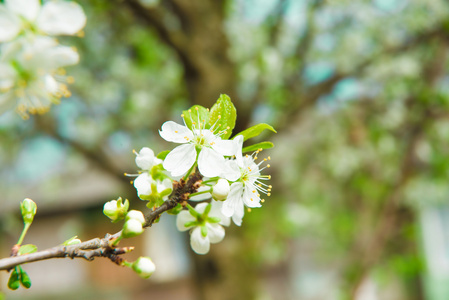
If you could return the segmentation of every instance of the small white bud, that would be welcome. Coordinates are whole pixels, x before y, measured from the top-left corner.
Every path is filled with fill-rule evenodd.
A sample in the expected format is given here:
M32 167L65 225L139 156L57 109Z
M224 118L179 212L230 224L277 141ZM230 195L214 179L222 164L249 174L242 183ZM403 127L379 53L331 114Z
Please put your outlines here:
M130 219L126 221L123 227L121 235L125 238L128 238L137 236L141 234L144 230L141 222L135 219Z
M143 225L145 222L145 218L142 212L137 210L132 210L128 212L125 219L127 221L133 219L138 221Z
M149 257L140 257L133 263L132 268L139 276L146 279L150 277L154 272L156 268L155 265Z
M126 199L124 203L122 203L122 198L120 197L119 196L118 200L112 200L104 204L103 212L106 216L110 218L113 223L117 222L123 219L127 213L129 206L129 201Z
M229 182L225 179L222 178L218 180L217 184L213 187L212 196L215 200L219 200L221 201L226 199L230 191L230 187Z
M25 198L20 205L22 217L23 217L24 223L29 224L31 224L32 223L37 210L37 206L35 202L32 200L28 198Z

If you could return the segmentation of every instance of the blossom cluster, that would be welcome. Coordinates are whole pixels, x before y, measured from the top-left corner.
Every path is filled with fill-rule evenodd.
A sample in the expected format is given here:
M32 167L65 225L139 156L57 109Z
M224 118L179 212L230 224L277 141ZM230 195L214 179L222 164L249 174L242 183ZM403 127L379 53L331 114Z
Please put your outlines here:
M188 200L179 202L178 209L173 209L171 213L177 214L177 228L181 231L190 231L191 248L198 254L204 254L210 251L210 244L222 241L225 235L224 226L229 226L232 220L237 226L241 226L246 207L250 210L261 206L264 201L261 197L261 193L270 196L272 186L263 182L270 179L270 175L261 175L262 170L269 167L270 156L257 162L259 153L265 148L273 147L270 142L265 142L243 148L243 141L256 136L266 129L275 130L265 123L254 126L231 137L231 132L235 125L236 111L228 95L221 95L217 102L210 110L196 105L182 114L183 124L179 124L173 121L168 121L163 124L159 133L165 141L180 144L170 151L163 151L156 156L151 148L144 147L138 152L134 151L136 164L141 170L136 174L124 174L136 177L133 183L141 200L148 201L147 206L152 209L159 207L172 195L174 181L186 183L191 174L199 174L201 179L193 192L188 195ZM118 202L114 200L105 205L105 214L115 222L119 216L124 216L128 207L121 203L121 198ZM251 155L243 153L254 151ZM137 235L141 232L140 226Z
M0 3L0 113L14 107L22 118L28 118L29 114L44 113L48 111L52 103L59 103L61 97L69 97L70 95L67 85L73 82L73 77L67 76L64 67L79 63L79 56L75 48L61 45L55 36L64 35L82 35L81 31L86 23L86 17L81 7L75 2L62 0L46 1L42 5L40 0L5 0L3 4Z

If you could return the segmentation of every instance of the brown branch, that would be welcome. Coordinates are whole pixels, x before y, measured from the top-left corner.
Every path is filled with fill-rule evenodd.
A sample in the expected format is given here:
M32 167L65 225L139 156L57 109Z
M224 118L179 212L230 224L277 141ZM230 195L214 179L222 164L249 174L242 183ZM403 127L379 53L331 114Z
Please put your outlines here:
M132 251L135 247L129 247L115 248L110 243L115 240L121 235L121 231L112 235L108 234L103 238L95 238L78 244L67 246L62 245L54 247L34 253L0 259L0 270L9 270L18 265L44 260L56 258L83 258L90 261L97 257L103 257L108 258L115 263L120 264L122 260L119 255ZM175 207L179 204L184 205L188 199L189 194L196 192L200 184L202 177L198 171L189 176L187 183L183 180L173 182L173 190L168 200L145 216L144 228L151 227L154 222L165 212ZM13 247L17 248L17 244Z

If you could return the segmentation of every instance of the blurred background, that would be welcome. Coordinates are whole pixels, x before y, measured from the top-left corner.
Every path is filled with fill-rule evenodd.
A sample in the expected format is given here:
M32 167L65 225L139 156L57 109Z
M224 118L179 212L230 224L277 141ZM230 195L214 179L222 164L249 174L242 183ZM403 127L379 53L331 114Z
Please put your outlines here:
M72 96L46 114L24 121L12 111L0 116L0 255L5 258L21 232L19 202L28 196L38 204L38 213L24 243L35 243L41 250L61 243L74 235L86 240L120 230L120 225L112 224L102 213L103 203L119 196L129 199L135 209L145 208L123 172L136 173L133 150L146 146L158 152L174 147L160 138L157 131L166 120L181 122L180 112L196 103L209 108L222 93L229 94L237 108L237 132L259 122L272 124L278 131L276 135L264 134L259 140L273 140L275 148L262 152L271 156L272 194L260 209L247 213L240 229L234 225L226 229L225 241L212 246L208 256L195 255L190 248L188 234L177 232L174 217L167 214L142 236L126 242L138 248L126 256L130 261L141 255L150 255L157 266L157 272L148 280L141 279L130 270L101 259L93 261L58 259L25 265L33 284L30 290L9 291L6 287L7 273L2 271L0 289L8 299L192 299L409 300L449 300L449 77L447 72L449 41L449 3L443 0L79 0L88 17L84 38L66 38L65 44L76 45L82 59L80 65L67 69L76 81L71 87Z

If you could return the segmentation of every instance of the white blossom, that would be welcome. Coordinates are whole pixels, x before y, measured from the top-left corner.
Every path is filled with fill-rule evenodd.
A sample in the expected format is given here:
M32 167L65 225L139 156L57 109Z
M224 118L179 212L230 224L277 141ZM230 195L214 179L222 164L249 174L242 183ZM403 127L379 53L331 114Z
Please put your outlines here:
M61 68L79 63L79 54L73 49L69 47L60 45L52 38L39 36L29 40L23 39L3 45L0 57L0 89L2 93L0 95L0 111L14 107L23 118L27 118L28 114L43 113L47 111L52 103L59 103L62 96L66 97L70 96L66 83L70 83L74 80L69 76L65 76L65 71Z
M204 122L199 121L193 125L193 130L187 127L176 123L172 121L167 121L162 126L162 130L159 131L161 137L168 141L183 144L177 147L170 152L165 159L163 165L165 169L171 172L172 176L179 176L184 174L198 161L199 172L204 176L208 177L212 177L220 175L225 162L224 156L229 156L234 155L235 149L234 142L229 140L222 140L219 135L222 135L221 131L215 133L214 128L206 129Z
M35 33L41 35L74 35L84 28L86 21L86 17L81 6L74 2L60 1L47 1L42 7L39 0L5 0L4 5L0 4L0 42L5 42L10 41L19 35L23 30L27 34L31 34Z
M156 266L155 265L149 257L139 257L132 265L132 269L141 277L145 279L149 278L154 272L156 270Z
M211 204L205 203L201 203L196 206L195 210L201 217L195 217L188 211L181 211L177 216L177 230L184 231L191 229L190 243L193 251L199 254L205 254L209 252L211 242L212 243L217 243L223 240L225 234L225 230L221 225L229 226L231 220L222 215L220 208L221 204L213 200ZM208 214L204 215L208 205L212 205Z
M261 207L261 201L259 191L265 193L270 197L271 185L267 185L261 181L272 178L268 175L261 175L259 167L262 163L270 159L269 157L263 160L258 165L254 161L254 157L248 155L242 158L242 164L240 167L236 159L227 161L227 170L224 172L223 177L231 181L236 181L231 184L229 193L226 200L223 203L222 212L226 217L231 217L236 225L240 226L244 213L244 207L245 205L250 208ZM255 154L256 155L261 151L256 151ZM266 167L270 167L269 163Z

